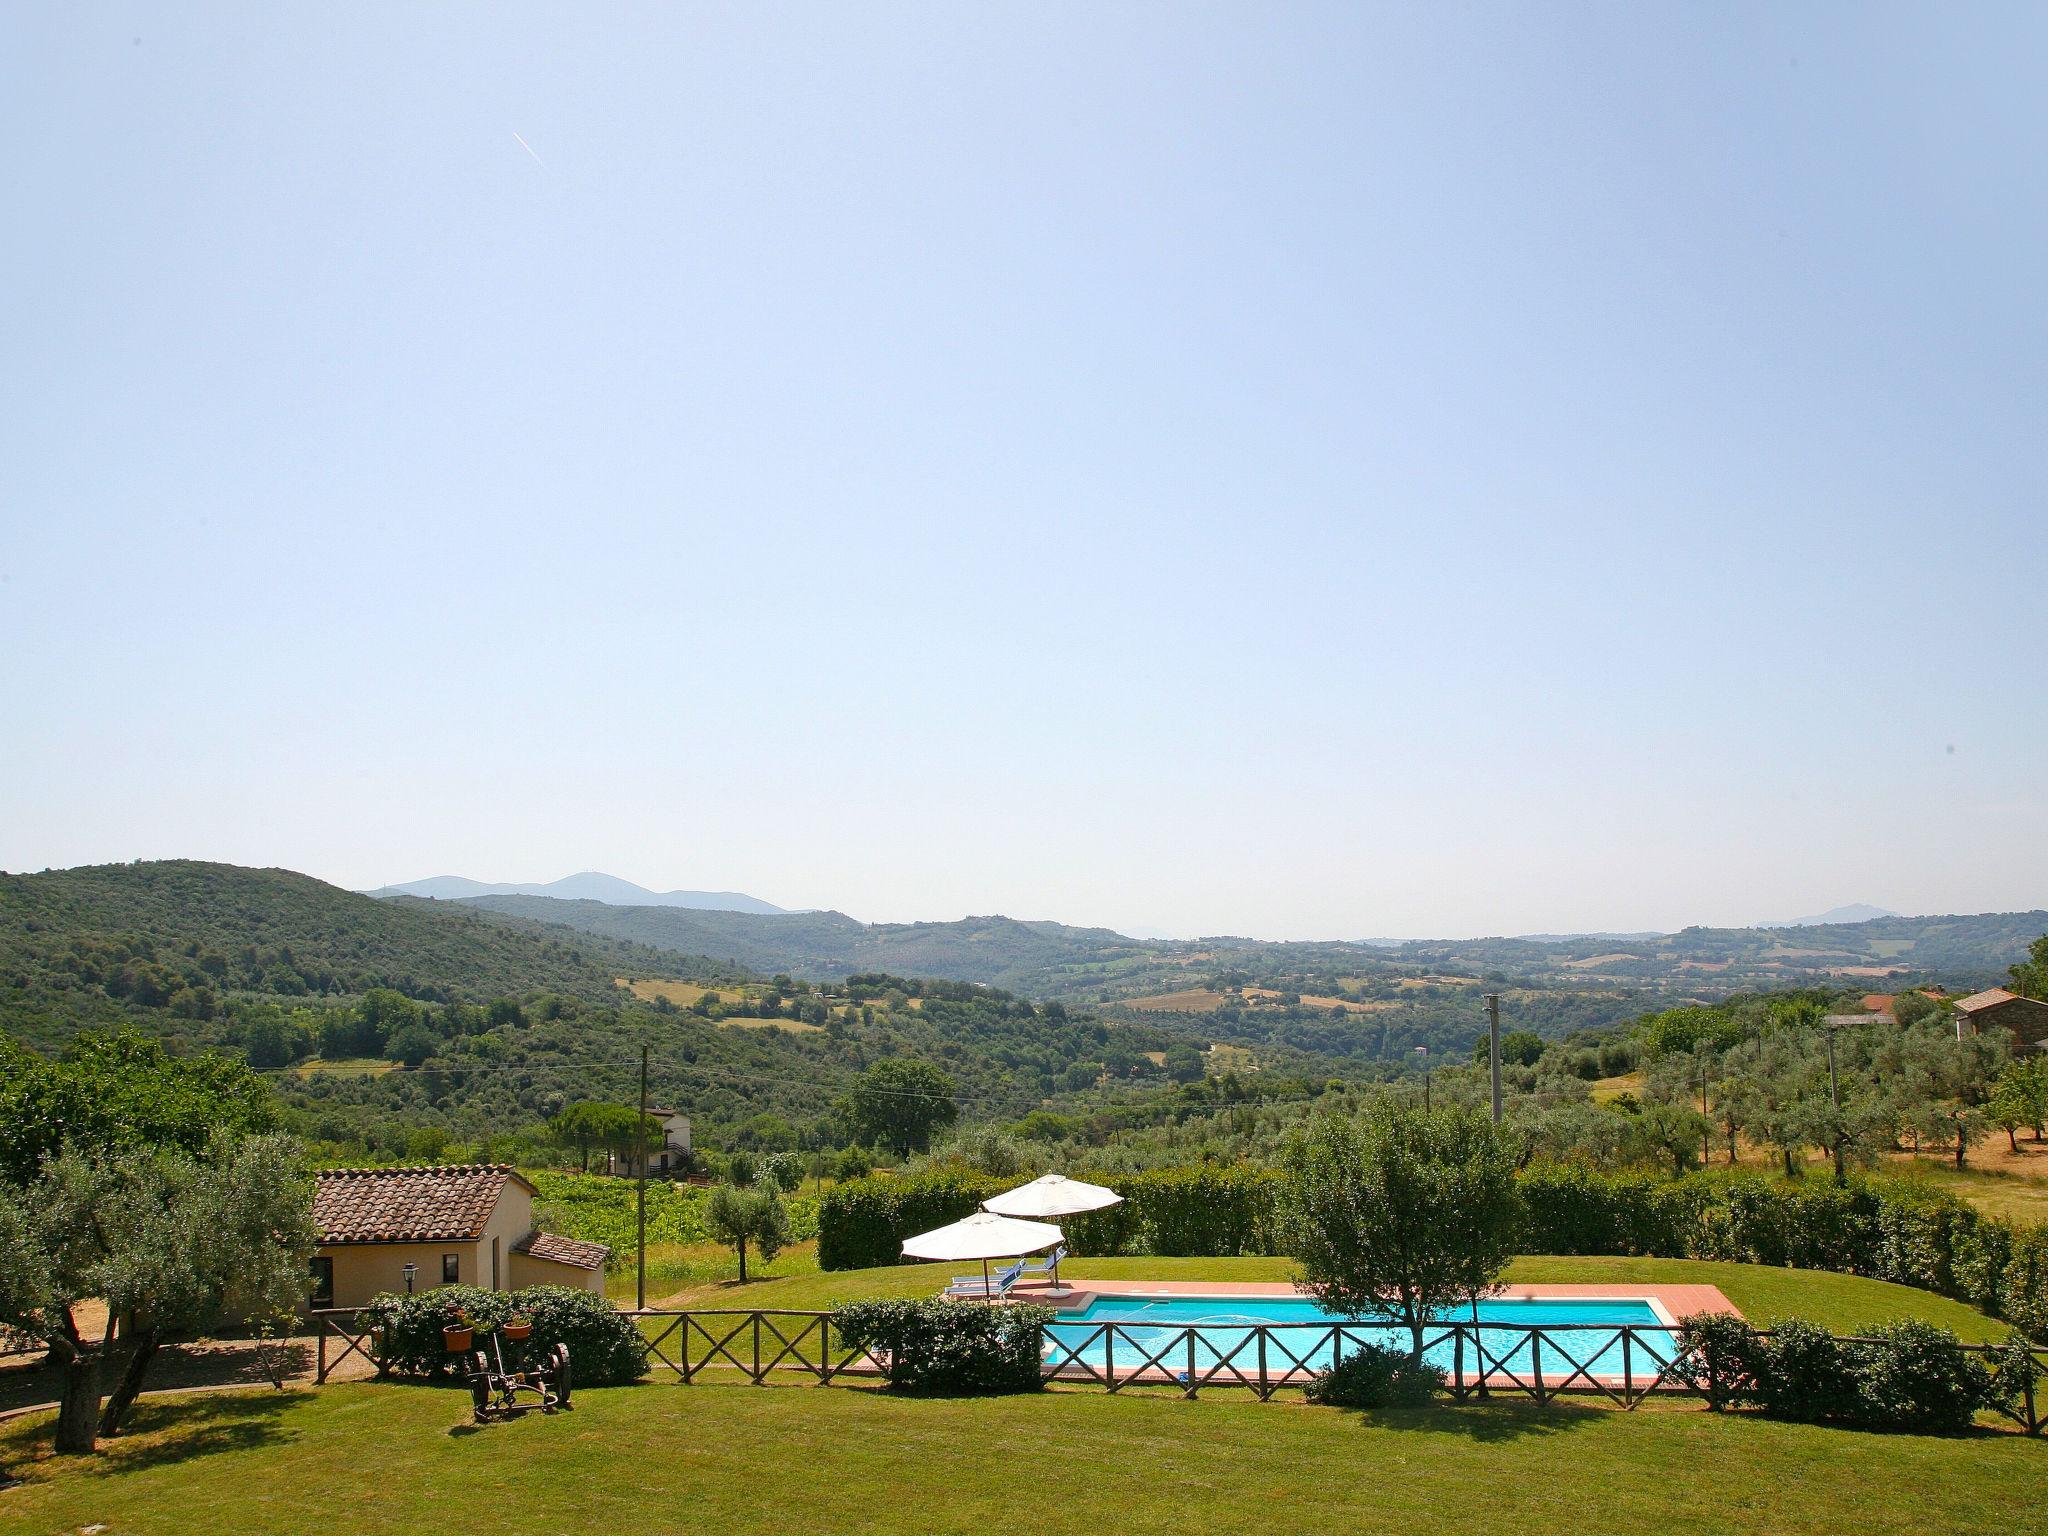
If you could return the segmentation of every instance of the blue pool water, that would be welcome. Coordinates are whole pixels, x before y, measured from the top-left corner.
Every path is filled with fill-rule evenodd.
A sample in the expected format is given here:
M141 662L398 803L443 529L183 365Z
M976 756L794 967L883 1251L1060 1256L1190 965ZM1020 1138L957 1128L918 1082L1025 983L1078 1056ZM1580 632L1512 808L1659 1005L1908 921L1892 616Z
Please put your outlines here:
M1295 1368L1326 1369L1336 1357L1367 1342L1407 1351L1410 1341L1406 1329L1378 1318L1340 1319L1300 1297L1158 1297L1097 1295L1082 1310L1061 1312L1049 1329L1051 1358L1064 1361L1066 1349L1078 1349L1080 1361L1099 1368L1111 1359L1119 1374L1163 1350L1160 1367L1178 1373L1187 1371L1189 1336L1193 1337L1195 1370L1204 1372L1225 1358L1250 1377L1258 1372L1255 1327L1276 1325L1267 1340L1267 1369L1276 1375ZM1547 1329L1541 1346L1543 1374L1555 1378L1582 1363L1597 1374L1619 1376L1624 1369L1620 1325L1638 1329L1630 1346L1632 1373L1648 1378L1672 1355L1675 1342L1648 1301L1621 1299L1494 1299L1478 1303L1479 1336L1493 1369L1527 1374L1532 1367L1531 1325ZM1452 1370L1456 1346L1447 1337L1426 1350L1429 1361ZM1479 1365L1469 1331L1465 1339L1464 1368L1469 1378ZM1473 1314L1468 1306L1443 1320L1470 1323ZM1116 1324L1113 1336L1105 1338L1104 1324ZM1341 1321L1341 1334L1328 1331Z

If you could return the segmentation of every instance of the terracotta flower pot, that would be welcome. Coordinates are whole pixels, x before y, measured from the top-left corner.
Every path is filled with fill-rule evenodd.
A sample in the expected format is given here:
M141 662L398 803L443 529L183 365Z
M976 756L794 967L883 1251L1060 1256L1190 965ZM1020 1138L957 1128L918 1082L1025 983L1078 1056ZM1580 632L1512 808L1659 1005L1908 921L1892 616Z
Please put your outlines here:
M443 1329L444 1347L449 1353L465 1353L471 1349L473 1340L473 1329L468 1326L450 1326Z
M515 1318L502 1324L499 1331L506 1340L520 1343L530 1337L533 1327L531 1319Z

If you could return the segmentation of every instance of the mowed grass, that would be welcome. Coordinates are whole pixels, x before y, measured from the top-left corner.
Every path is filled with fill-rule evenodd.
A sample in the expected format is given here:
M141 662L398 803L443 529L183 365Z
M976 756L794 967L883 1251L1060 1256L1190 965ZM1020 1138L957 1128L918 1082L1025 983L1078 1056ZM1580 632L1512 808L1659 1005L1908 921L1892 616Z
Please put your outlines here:
M1184 1536L1189 1529L1274 1533L1642 1530L1672 1536L1751 1532L1787 1536L1927 1536L1934 1532L2037 1530L2048 1445L2012 1434L1952 1438L1870 1434L1710 1414L1691 1403L1654 1404L1634 1414L1570 1403L1497 1402L1365 1415L1301 1403L1058 1391L1011 1398L901 1399L871 1387L663 1384L580 1392L574 1413L472 1428L464 1393L361 1382L308 1391L196 1395L145 1401L130 1432L91 1461L48 1457L48 1417L0 1427L0 1458L26 1481L0 1494L0 1528L32 1534L104 1529L112 1536L248 1536L338 1530L364 1536L469 1528L524 1532L712 1530L726 1536L791 1533L964 1533L1027 1529L1041 1536Z
M1705 1261L1611 1257L1537 1256L1514 1259L1503 1278L1513 1283L1714 1284L1745 1317L1760 1325L1795 1315L1851 1335L1887 1321L1911 1316L1947 1326L1966 1342L1995 1342L2007 1336L2008 1328L1963 1303L1909 1287L1831 1272ZM670 1308L780 1308L821 1311L861 1297L935 1295L950 1274L973 1269L972 1265L908 1265L823 1273L814 1269L740 1284L727 1282L685 1289L661 1303ZM1285 1282L1291 1277L1291 1261L1277 1257L1191 1258L1130 1257L1074 1260L1062 1265L1063 1277L1100 1281L1181 1280L1223 1282Z

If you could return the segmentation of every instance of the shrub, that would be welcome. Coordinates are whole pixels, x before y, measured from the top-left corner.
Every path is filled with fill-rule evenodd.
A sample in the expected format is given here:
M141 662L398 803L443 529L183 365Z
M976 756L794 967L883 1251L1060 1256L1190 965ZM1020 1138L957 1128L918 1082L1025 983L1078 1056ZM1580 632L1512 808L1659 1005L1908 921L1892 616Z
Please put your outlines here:
M1281 1180L1276 1170L1249 1165L1203 1165L1151 1170L1124 1181L1123 1193L1145 1251L1162 1256L1229 1256L1273 1252L1276 1199Z
M1823 1327L1805 1320L1789 1319L1775 1324L1753 1372L1752 1399L1768 1416L1803 1422L1856 1422L1861 1385L1850 1349Z
M1705 1395L1709 1410L1719 1412L1731 1405L1750 1400L1763 1360L1763 1342L1753 1327L1734 1313L1699 1313L1683 1318L1676 1333L1677 1352L1673 1367L1674 1375Z
M517 1314L531 1319L535 1329L525 1349L533 1354L559 1343L567 1343L578 1384L605 1385L635 1380L644 1372L645 1350L636 1326L601 1295L580 1289L543 1285L507 1292L468 1286L443 1286L408 1297L386 1294L375 1299L359 1313L359 1320L382 1334L381 1358L391 1369L404 1373L442 1376L450 1373L455 1360L445 1350L441 1330L465 1321L483 1335Z
M1766 1337L1732 1314L1687 1317L1680 1325L1677 1374L1707 1395L1709 1407L1717 1411L1731 1404L1752 1404L1769 1417L1876 1428L1950 1432L1968 1428L1978 1409L2012 1405L2033 1375L2033 1362L2022 1344L2008 1345L1995 1356L1996 1376L1984 1362L1960 1348L1952 1332L1925 1322L1903 1321L1883 1326L1864 1339L1838 1339L1810 1321L1782 1320Z
M1042 1384L1043 1330L1055 1314L1049 1308L1030 1306L998 1306L930 1298L917 1300L878 1299L851 1303L836 1312L834 1321L844 1344L886 1356L889 1383L896 1390L942 1393L1002 1393L1038 1390Z
M1518 1181L1524 1211L1520 1244L1524 1251L1561 1254L1656 1254L1680 1246L1658 1198L1662 1185L1651 1176L1634 1173L1608 1176L1580 1163L1537 1164L1524 1171Z
M1854 1357L1855 1397L1849 1421L1873 1427L1954 1432L1969 1428L1978 1409L1995 1404L1991 1375L1980 1359L1959 1349L1953 1332L1926 1322L1904 1320L1874 1330L1868 1342L1850 1347Z
M1445 1371L1427 1362L1411 1360L1407 1353L1367 1343L1312 1379L1305 1391L1311 1403L1357 1408L1414 1407L1426 1405L1445 1387Z

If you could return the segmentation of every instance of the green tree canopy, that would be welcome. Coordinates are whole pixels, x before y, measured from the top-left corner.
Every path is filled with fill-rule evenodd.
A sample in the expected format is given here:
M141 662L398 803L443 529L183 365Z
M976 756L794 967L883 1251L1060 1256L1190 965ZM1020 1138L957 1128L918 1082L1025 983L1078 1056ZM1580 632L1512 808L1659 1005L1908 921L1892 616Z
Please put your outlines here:
M1426 1324L1435 1316L1493 1293L1508 1259L1519 1210L1514 1179L1516 1160L1512 1137L1476 1111L1444 1108L1429 1114L1386 1099L1357 1119L1335 1114L1317 1117L1288 1147L1283 1164L1281 1220L1289 1251L1300 1265L1300 1282L1326 1309L1340 1316L1389 1316L1409 1330L1412 1358L1420 1358Z
M953 1123L958 1114L952 1081L934 1065L921 1060L892 1058L874 1063L857 1077L843 1109L856 1140L865 1143L883 1142L900 1156L926 1149L935 1131Z
M45 1058L0 1035L0 1177L21 1184L32 1180L43 1161L68 1147L92 1152L151 1147L199 1153L218 1130L244 1135L275 1128L279 1109L269 1087L239 1059L213 1053L172 1058L159 1043L125 1031L81 1035L60 1058Z

